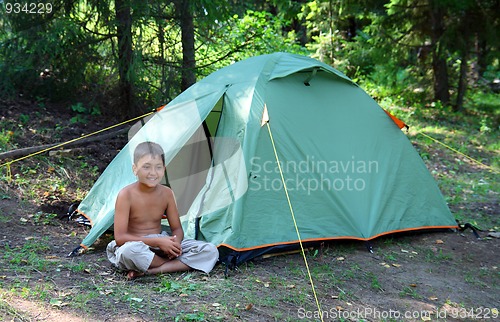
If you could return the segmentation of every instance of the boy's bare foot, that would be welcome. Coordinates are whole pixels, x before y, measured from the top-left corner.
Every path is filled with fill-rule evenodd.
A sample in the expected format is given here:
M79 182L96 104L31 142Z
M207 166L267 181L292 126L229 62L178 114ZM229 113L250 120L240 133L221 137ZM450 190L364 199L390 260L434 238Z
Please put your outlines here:
M131 280L144 275L144 273L142 273L135 271L132 270L127 273L127 279Z

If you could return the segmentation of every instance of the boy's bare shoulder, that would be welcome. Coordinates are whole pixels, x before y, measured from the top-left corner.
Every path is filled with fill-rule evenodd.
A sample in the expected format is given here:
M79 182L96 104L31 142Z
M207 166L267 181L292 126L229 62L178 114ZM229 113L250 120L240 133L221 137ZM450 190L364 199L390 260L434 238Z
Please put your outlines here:
M173 196L173 192L172 189L167 186L161 185L159 185L158 188L160 189L161 193L169 196Z
M136 184L135 182L130 184L129 184L121 189L119 192L121 194L127 194L134 190L135 188L136 190Z
M120 198L130 199L134 195L134 191L138 190L137 189L135 182L130 184L122 188L118 193L117 197Z

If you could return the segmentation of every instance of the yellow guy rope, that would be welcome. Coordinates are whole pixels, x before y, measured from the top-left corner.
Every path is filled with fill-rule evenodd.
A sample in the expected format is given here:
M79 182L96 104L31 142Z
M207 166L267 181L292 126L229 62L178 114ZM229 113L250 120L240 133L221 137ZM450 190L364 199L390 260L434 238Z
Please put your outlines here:
M269 122L266 122L269 134L273 148L276 160L280 173L281 178L290 210L293 221L298 238L301 250L311 285L313 294L315 299L321 321L323 322L323 316L316 292L307 260L300 235L296 221L293 209L291 202L282 170L274 141L270 127Z
M421 131L420 131L416 133L419 134L420 134L426 137L439 144L440 144L454 152L455 152L478 164L483 166L489 169L493 172L499 175L500 171L473 158L455 149L450 146L445 144L430 136L426 134Z
M23 157L1 164L0 163L0 168L6 165L7 169L7 177L10 183L12 173L10 166L11 164L22 160L60 147L74 142L100 133L119 126L150 115L156 112L154 111L142 115L128 120L91 133L82 136L62 143L33 153Z

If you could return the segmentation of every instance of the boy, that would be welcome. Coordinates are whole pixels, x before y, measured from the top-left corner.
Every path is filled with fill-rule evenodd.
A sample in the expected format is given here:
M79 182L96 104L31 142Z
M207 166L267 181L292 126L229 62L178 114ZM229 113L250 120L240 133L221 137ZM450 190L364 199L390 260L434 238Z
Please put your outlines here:
M128 271L127 277L130 279L147 274L165 273L195 269L209 273L218 259L218 252L216 247L210 243L194 240L183 240L184 235L179 216L173 191L169 188L160 184L165 172L164 152L160 145L152 142L143 142L138 145L134 152L134 163L132 169L137 177L137 181L123 188L118 194L115 205L114 228L114 240L107 245L107 257L117 268ZM171 237L161 230L161 220L165 213L171 229Z

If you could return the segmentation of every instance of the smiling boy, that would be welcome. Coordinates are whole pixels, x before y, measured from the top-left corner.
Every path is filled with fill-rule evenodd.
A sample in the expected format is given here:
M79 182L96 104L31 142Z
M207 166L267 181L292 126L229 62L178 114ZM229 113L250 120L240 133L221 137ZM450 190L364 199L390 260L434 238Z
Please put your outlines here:
M189 239L185 240L173 191L169 188L160 184L165 172L164 152L159 144L151 142L143 142L138 145L134 152L134 163L132 169L137 178L137 181L123 188L118 194L115 205L114 232L115 240L109 243L107 247L107 257L117 268L128 271L127 276L130 279L146 274L157 274L195 269L210 273L218 258L218 252L216 247L210 243ZM171 230L171 236L161 230L161 222L165 213Z

